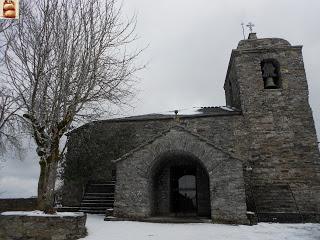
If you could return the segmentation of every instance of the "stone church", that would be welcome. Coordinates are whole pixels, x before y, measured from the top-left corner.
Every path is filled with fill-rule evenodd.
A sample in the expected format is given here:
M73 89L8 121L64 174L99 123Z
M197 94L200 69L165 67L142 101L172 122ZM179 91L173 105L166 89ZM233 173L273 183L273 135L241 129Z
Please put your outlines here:
M255 33L251 33L248 39L240 41L236 49L232 50L224 85L227 107L206 107L198 109L194 114L184 115L177 111L171 115L154 114L92 122L72 131L68 137L68 148L63 175L62 206L92 213L106 213L110 219L123 219L142 220L168 218L212 219L213 223L234 223L247 224L252 217L259 221L300 222L320 222L320 158L314 122L308 99L308 88L302 53L302 46L292 46L288 41L277 38L268 38L258 39Z

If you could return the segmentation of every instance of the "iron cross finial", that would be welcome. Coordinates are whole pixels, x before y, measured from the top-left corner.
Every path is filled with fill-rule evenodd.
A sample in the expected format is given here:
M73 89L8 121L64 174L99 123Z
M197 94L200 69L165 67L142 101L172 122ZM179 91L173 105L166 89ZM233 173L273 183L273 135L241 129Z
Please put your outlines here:
M255 25L253 23L249 22L246 26L248 27L251 33L253 32L253 28Z

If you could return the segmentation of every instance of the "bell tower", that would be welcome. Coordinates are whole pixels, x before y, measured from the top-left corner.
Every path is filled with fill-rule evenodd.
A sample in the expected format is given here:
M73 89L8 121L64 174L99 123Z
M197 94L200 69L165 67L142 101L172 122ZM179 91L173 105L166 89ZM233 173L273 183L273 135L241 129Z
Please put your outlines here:
M312 218L312 221L320 221L320 157L312 113L308 100L309 93L302 54L302 46L292 46L287 40L276 38L268 38L258 39L255 33L250 33L249 39L240 41L236 49L232 51L224 87L227 105L241 110L243 114L244 128L241 132L246 132L248 141L247 148L241 150L247 154L245 175L248 195L247 204L250 210L255 211L260 219L271 219L292 218L292 221L301 221Z

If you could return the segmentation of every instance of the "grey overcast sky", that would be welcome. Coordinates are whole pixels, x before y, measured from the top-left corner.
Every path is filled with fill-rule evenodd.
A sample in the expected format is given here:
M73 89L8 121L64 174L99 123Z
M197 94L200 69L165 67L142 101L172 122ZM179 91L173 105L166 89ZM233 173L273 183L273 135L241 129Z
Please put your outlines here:
M141 37L137 43L140 48L149 44L148 49L142 54L140 62L149 62L147 69L139 73L140 82L138 87L140 91L137 97L134 110L127 111L125 115L133 115L149 113L164 113L169 110L189 108L201 106L221 106L225 105L223 85L231 51L243 37L240 22L248 23L250 21L257 25L254 29L260 38L269 37L277 37L286 39L293 45L303 45L304 60L308 81L310 94L309 98L319 138L320 128L320 63L319 59L320 51L320 0L314 0L195 0L163 0L159 1L149 0L123 0L125 16L129 17L136 12L138 16L137 34ZM0 173L0 192L5 191L0 197L28 197L36 194L37 179L39 172L37 158L33 152L26 153L22 162L15 159L8 159Z

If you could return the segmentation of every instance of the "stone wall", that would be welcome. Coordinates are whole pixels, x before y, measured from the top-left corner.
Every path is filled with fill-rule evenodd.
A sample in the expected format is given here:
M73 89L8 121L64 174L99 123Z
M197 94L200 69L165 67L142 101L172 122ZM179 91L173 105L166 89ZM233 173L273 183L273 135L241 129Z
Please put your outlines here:
M208 178L207 174L203 168L199 168L198 166L197 171L197 180L196 178L197 184L197 191L198 211L198 215L203 217L207 217L208 216L208 209L211 209L210 194L211 193L207 190L210 189L209 182L207 179ZM209 211L210 213L211 211L211 210Z
M161 215L168 216L170 213L171 192L170 183L170 166L165 166L160 173L155 176L153 180L155 185L153 191L153 195L154 197L152 205L154 206L154 209L152 209L152 213L156 215Z
M24 240L28 239L47 240L73 240L81 238L86 236L86 230L85 226L86 220L86 215L78 213L78 216L45 216L32 216L10 215L0 215L0 239L5 240Z
M231 59L228 69L228 75L226 80L224 86L226 101L226 105L234 107L238 109L241 109L241 104L240 93L239 84L237 80L237 74L236 69L234 66L234 59Z
M0 212L9 211L31 211L36 209L37 205L37 198L17 198L13 199L0 199Z

